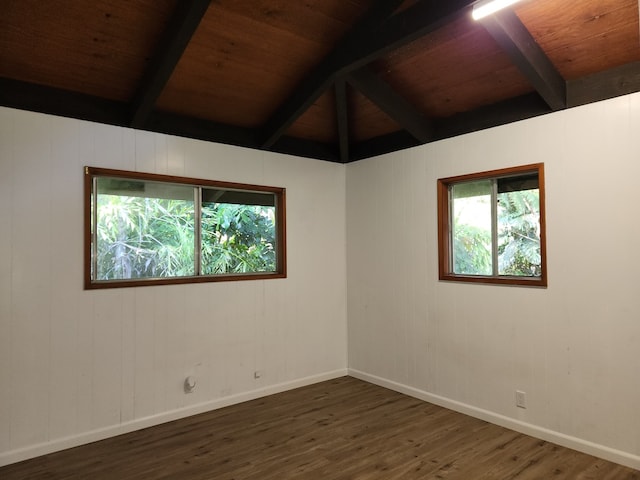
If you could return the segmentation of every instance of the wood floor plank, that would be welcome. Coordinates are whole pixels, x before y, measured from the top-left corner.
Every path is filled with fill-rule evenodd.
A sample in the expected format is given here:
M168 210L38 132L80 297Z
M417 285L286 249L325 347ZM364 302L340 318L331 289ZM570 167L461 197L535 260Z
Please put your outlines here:
M410 480L414 479L475 480L522 480L555 479L640 480L640 472L528 436L348 377L338 379L263 398L0 468L0 477L4 480L65 480L69 479L120 480L178 479L183 480L284 480L290 479L321 480Z

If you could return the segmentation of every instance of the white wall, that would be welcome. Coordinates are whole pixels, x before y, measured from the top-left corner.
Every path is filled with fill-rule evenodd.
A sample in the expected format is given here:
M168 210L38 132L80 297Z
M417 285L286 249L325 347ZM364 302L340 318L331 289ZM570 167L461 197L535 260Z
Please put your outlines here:
M300 385L346 374L346 243L344 166L32 113L0 108L0 465L39 454ZM288 279L147 287L89 291L82 291L83 262L83 169L84 165L287 187ZM194 393L183 394L182 383L186 375L194 375L200 380ZM263 370L263 378L254 379L254 370Z
M0 108L0 465L13 461L345 373L347 364L347 313L349 366L353 375L544 438L640 468L640 368L639 193L636 186L640 171L640 95L632 95L347 165L339 165ZM82 167L86 165L287 187L289 278L278 280L82 291ZM436 178L541 161L546 166L549 288L539 289L445 283L437 281L436 216ZM181 384L186 375L196 375L200 381L194 394L184 395ZM514 390L527 392L528 409L514 407ZM259 381L252 377L256 368L266 373Z
M640 468L640 184L640 93L443 141L347 165L347 178L349 367L353 375L529 433ZM544 161L546 179L549 287L545 289L461 284L438 282L436 184L437 178ZM515 407L515 389L526 391L528 407L525 411Z

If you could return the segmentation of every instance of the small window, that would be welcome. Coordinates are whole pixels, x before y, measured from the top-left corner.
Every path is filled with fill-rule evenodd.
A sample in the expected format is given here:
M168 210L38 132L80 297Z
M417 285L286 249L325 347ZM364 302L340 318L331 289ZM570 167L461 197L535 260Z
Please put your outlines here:
M161 284L276 278L286 278L285 240L285 188L240 184L85 167L85 289Z
M537 286L547 286L546 268L544 174L543 164L536 164L437 180L438 182L439 280Z

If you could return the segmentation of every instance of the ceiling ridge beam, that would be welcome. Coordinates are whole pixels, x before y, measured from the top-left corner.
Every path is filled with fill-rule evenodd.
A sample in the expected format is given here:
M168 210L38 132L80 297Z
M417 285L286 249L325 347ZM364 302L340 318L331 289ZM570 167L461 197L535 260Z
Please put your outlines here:
M527 79L552 110L560 110L567 107L567 83L513 10L504 10L482 19L481 23L510 58L515 65Z
M156 50L151 63L144 74L141 82L131 103L131 111L130 126L136 128L142 128L152 112L156 102L166 85L206 12L211 0L183 0L178 2L176 9L171 16L171 20Z
M385 113L420 142L426 143L432 140L434 136L433 127L430 121L419 111L394 90L390 85L377 75L367 66L351 73L347 78L348 82L375 104Z
M340 159L342 163L347 163L349 160L349 140L348 117L348 113L346 89L346 83L344 79L340 79L335 82L335 93L336 113L337 127L338 133L339 153Z
M346 34L336 46L300 83L294 91L264 124L261 143L263 148L270 148L277 140L296 120L310 106L328 89L335 80L370 63L374 60L439 28L466 9L470 9L477 0L422 0L405 10L389 17L402 4L402 0L384 1L378 2L365 18Z

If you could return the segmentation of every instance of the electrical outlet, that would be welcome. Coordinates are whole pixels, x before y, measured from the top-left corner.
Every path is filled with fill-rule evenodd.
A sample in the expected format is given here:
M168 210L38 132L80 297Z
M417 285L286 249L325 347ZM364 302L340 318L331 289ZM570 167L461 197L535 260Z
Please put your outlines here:
M515 397L516 401L516 406L520 408L526 409L526 392L517 390L515 393L516 393Z

